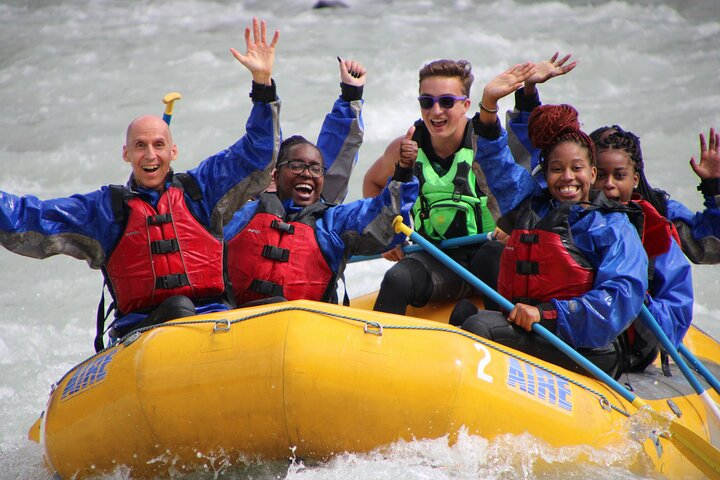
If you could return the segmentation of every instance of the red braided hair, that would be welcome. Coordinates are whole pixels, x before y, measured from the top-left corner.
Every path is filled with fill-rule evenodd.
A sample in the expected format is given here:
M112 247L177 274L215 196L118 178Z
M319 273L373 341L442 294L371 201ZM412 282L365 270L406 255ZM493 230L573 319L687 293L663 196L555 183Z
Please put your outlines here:
M528 126L528 133L533 146L541 150L540 160L545 170L545 160L557 145L564 142L573 142L587 150L591 166L595 165L596 154L594 144L588 135L580 129L577 110L570 105L563 104L561 105L544 105L536 107L530 115Z

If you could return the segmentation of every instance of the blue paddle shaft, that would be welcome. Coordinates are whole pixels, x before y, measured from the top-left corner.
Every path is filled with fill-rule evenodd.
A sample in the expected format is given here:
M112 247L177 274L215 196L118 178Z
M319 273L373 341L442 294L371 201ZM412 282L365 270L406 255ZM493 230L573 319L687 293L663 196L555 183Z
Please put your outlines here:
M665 350L671 357L698 395L702 393L706 390L699 382L689 368L665 333L645 305L643 305L640 314L640 318L647 327L651 329L653 333Z
M694 368L702 375L715 390L716 392L720 394L720 383L717 379L695 356L686 346L680 343L678 350L692 366Z
M605 383L625 399L632 403L637 399L636 395L626 389L613 378L584 357L554 334L538 323L533 323L532 330L572 359L583 368L589 372L597 379ZM455 273L492 300L496 302L502 308L508 311L513 309L513 304L479 279L474 275L416 232L412 232L408 235L414 242L422 246L430 253L441 261Z

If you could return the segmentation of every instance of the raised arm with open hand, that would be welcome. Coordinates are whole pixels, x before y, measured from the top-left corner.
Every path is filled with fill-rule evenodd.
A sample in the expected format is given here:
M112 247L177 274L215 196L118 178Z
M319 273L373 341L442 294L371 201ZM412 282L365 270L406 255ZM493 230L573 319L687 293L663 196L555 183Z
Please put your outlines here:
M535 73L535 64L531 61L511 67L494 78L484 87L482 99L480 106L480 122L487 124L494 124L496 120L498 108L497 103L500 99L514 92L524 85L522 84Z
M696 162L695 157L691 158L690 163L693 170L703 180L716 178L720 178L720 154L719 150L720 144L720 135L712 128L710 128L707 145L703 133L699 134L701 156L700 154L700 163Z
M275 48L279 38L279 30L275 31L272 41L268 46L266 39L266 22L253 18L252 26L253 34L253 40L250 39L250 28L246 26L245 33L245 38L247 49L246 54L242 54L234 48L230 48L231 54L252 73L253 81L259 84L270 85L275 53Z
M524 86L525 88L525 94L535 94L535 84L544 83L552 78L563 75L573 70L577 64L576 60L568 62L573 54L568 54L559 59L559 52L555 52L549 60L541 61L535 64L535 70L533 74L525 80Z

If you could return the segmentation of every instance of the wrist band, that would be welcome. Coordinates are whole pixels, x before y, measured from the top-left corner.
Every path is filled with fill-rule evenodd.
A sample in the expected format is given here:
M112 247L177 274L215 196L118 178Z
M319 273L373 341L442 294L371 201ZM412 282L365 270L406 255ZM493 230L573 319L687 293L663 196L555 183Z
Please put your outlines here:
M480 110L482 110L488 113L495 114L497 114L499 111L499 106L495 107L497 108L493 110L488 108L484 106L482 102L480 102L479 105Z
M714 196L720 194L720 178L712 178L708 179L702 179L700 184L696 189L704 195Z

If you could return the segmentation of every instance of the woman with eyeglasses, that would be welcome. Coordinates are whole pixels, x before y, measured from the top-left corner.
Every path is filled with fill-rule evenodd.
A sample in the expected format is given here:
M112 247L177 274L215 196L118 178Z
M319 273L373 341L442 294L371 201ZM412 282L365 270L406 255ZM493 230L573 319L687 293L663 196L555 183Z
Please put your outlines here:
M266 192L240 209L224 229L227 251L227 269L237 305L241 306L250 302L305 299L337 303L337 279L341 277L348 258L353 255L374 255L404 241L405 236L393 234L392 220L400 214L407 219L417 195L417 182L412 174L417 151L410 139L412 127L393 176L379 196L334 206L323 199L328 172L325 162L325 155L335 155L333 166L338 162L338 155L350 160L355 157L361 142L340 141L341 151L331 148L334 144L322 134L317 146L297 134L282 142L273 176L277 192ZM354 89L361 91L367 73L360 63L345 60L340 63L343 94L338 102L348 104L347 93ZM356 131L357 120L345 105L339 105L346 111L344 127L335 126L337 135L327 137L342 139ZM338 119L327 117L323 129L326 133Z

